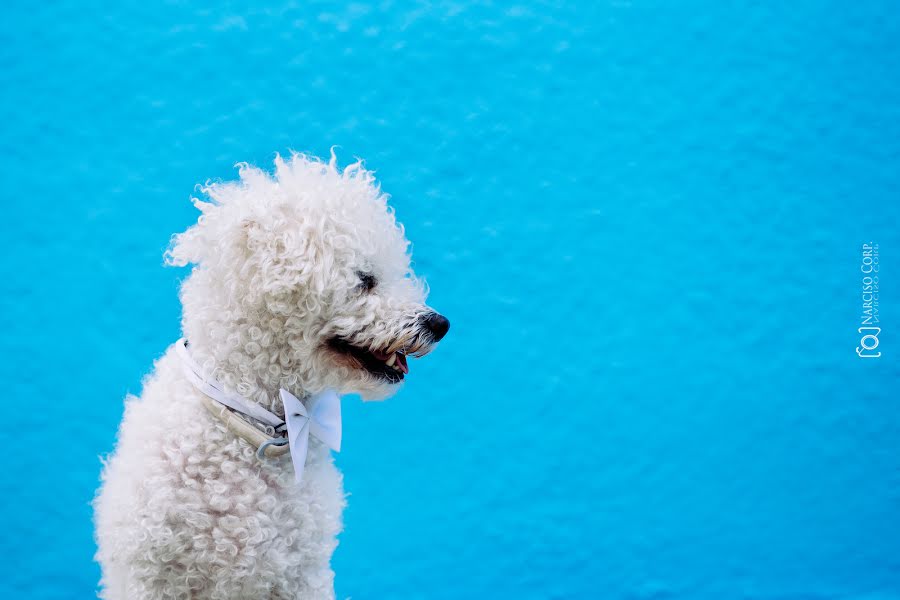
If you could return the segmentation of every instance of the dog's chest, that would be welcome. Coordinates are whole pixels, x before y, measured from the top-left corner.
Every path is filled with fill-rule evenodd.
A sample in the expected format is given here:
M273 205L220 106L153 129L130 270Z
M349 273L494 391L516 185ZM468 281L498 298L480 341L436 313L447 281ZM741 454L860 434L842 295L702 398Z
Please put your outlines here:
M214 563L207 566L210 579L220 583L223 578L235 578L235 585L249 585L244 573L269 572L276 586L294 594L300 590L329 590L334 582L329 560L337 544L336 537L342 528L341 515L345 503L341 477L327 448L311 439L302 485L295 482L289 455L277 458L259 459L247 443L214 426L204 437L204 451L185 463L185 488L199 492L199 497L190 492L193 502L179 503L180 525L188 528L193 539L202 541L215 549L214 553L199 552L199 556L211 557Z
M229 515L237 517L246 516L248 520L262 519L271 530L267 533L275 538L286 537L296 538L296 531L310 529L324 533L339 530L341 513L344 503L341 475L336 468L328 448L314 440L310 440L302 484L295 482L290 454L275 458L258 458L254 449L242 440L235 439L229 432L217 431L216 440L210 440L213 449L207 459L211 468L198 470L196 474L209 476L213 464L220 473L213 477L215 483L197 480L197 484L208 490L208 503L213 509L226 510Z

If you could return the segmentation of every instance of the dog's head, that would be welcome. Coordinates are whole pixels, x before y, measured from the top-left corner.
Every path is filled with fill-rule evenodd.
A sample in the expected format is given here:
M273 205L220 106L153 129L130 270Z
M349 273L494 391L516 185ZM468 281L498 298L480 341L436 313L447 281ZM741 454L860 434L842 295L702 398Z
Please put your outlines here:
M412 273L407 241L374 178L358 163L339 170L333 157L329 164L297 154L286 160L277 158L275 175L241 164L239 182L210 184L202 188L210 201L193 200L202 213L198 223L175 237L166 258L174 265L197 265L182 287L185 333L194 347L202 348L229 384L248 394L259 388L315 392L330 386L343 393L357 392L370 399L389 395L408 372L407 357L426 355L447 332L450 322L425 304L426 288Z

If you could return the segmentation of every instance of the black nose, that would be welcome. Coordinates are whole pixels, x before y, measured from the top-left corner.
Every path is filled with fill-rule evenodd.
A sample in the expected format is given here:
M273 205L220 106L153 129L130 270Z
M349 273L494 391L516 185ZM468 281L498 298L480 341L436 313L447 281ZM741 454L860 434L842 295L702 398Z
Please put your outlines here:
M423 325L431 334L435 342L441 340L446 334L449 329L449 320L443 316L435 312L431 312L423 316Z

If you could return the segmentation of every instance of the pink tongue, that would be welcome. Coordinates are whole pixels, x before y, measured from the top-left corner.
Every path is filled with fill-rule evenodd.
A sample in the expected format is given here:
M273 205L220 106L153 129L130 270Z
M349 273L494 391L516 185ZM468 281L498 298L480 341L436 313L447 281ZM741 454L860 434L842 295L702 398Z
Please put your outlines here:
M404 374L408 374L409 371L407 363L407 358L405 354L397 353L396 364Z

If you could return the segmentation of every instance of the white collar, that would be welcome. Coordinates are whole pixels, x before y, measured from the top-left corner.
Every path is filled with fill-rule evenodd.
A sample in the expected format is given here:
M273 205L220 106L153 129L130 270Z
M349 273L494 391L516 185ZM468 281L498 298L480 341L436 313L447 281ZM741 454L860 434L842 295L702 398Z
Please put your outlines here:
M266 447L272 444L280 446L289 444L297 483L301 482L308 449L308 440L310 433L334 451L339 451L341 443L341 425L340 398L334 390L327 389L310 397L306 406L288 390L280 389L280 397L284 407L285 419L281 418L254 402L227 391L223 385L214 378L206 375L200 366L191 356L187 348L187 341L183 337L175 343L176 352L182 360L184 373L192 384L205 395L235 412L263 423L269 432L280 433L281 437L272 437L258 444L258 436L248 436L245 427L228 427L233 431L258 448L257 456L264 458ZM285 425L288 436L284 437Z

